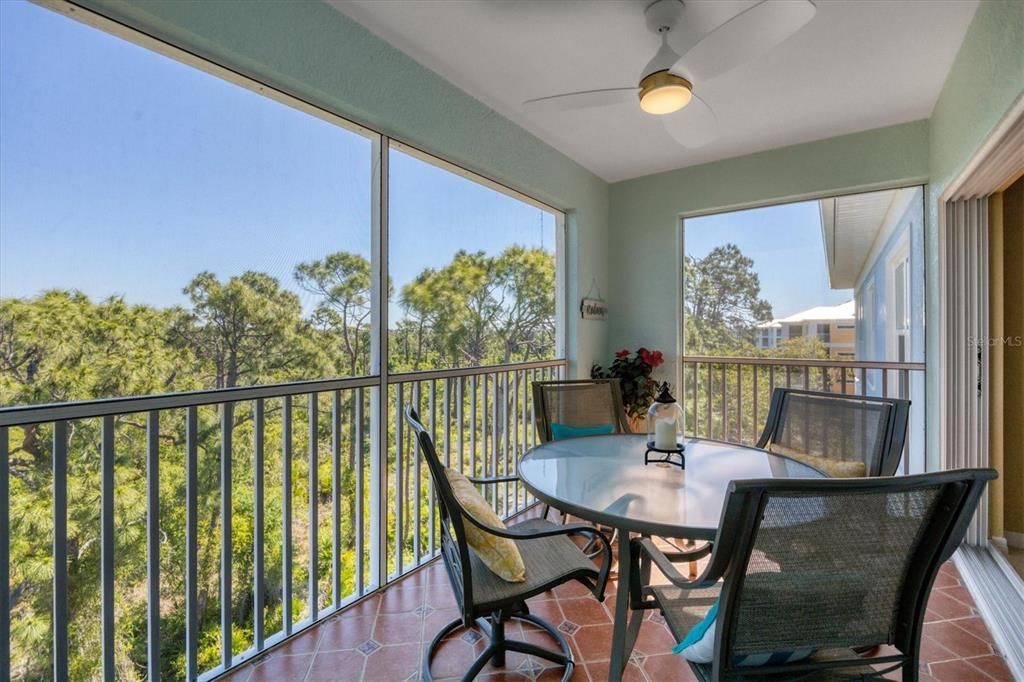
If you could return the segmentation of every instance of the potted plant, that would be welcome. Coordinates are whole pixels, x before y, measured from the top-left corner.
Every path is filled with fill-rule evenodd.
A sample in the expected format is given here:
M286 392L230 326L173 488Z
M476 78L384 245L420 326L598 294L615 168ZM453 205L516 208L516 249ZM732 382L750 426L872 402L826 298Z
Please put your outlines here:
M624 407L632 432L644 432L646 413L656 394L659 383L651 377L652 371L664 362L662 351L650 351L642 346L634 353L627 349L623 349L615 353L615 358L607 369L597 364L592 365L591 378L619 378Z

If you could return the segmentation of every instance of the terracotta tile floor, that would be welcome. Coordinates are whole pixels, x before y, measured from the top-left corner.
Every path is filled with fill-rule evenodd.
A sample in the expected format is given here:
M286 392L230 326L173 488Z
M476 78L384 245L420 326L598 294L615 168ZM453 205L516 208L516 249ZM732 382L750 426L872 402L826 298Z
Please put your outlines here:
M418 678L422 652L439 629L458 616L443 567L436 561L372 597L367 598L225 678L234 682L272 680L278 682L366 680L392 682ZM1012 680L1012 676L951 562L942 568L929 603L921 652L921 681L957 681ZM578 663L572 680L607 680L615 589L611 584L605 603L598 603L581 584L570 583L528 601L533 613L557 625L569 640ZM625 680L694 680L685 661L669 652L675 642L660 616L651 611L642 627ZM485 646L477 631L457 631L439 648L432 670L436 680L457 679ZM560 680L563 669L550 667L549 662L510 653L504 670L486 666L479 680ZM507 636L553 647L551 639L533 626L510 623Z

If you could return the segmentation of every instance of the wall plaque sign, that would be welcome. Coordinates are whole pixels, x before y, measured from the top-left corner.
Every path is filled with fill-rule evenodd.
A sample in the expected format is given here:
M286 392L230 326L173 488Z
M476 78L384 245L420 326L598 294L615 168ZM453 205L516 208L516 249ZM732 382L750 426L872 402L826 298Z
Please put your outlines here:
M580 303L580 311L582 319L589 320L606 320L608 310L606 302L600 299L583 298Z

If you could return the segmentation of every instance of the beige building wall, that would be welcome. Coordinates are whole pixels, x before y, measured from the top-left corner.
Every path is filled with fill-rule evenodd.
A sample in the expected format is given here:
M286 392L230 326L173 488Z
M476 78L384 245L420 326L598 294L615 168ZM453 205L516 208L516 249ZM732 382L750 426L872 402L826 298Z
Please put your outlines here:
M1003 192L993 196L990 202L990 336L993 344L990 349L990 453L992 466L999 471L1001 477L990 486L990 532L995 537L1004 536L1019 545L1024 539L1024 446L1024 369L1024 262L1024 176Z
M836 322L832 322L830 326L830 357L852 360L855 353L855 329L853 321L840 323ZM849 353L849 356L840 355Z

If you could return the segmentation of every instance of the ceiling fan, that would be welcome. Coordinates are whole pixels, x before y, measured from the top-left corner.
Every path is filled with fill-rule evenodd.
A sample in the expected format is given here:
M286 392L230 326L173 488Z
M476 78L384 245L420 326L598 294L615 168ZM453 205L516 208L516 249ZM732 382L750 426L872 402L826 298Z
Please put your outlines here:
M814 17L817 7L809 0L761 0L728 18L709 31L705 30L695 35L694 26L699 26L692 13L700 10L679 0L656 0L645 9L647 28L661 37L661 47L644 68L637 86L580 91L527 100L523 105L529 111L567 111L627 102L638 96L640 108L647 113L660 116L669 134L681 145L692 148L706 144L716 138L717 120L709 105L694 92L695 84L701 84L765 53L795 33Z

